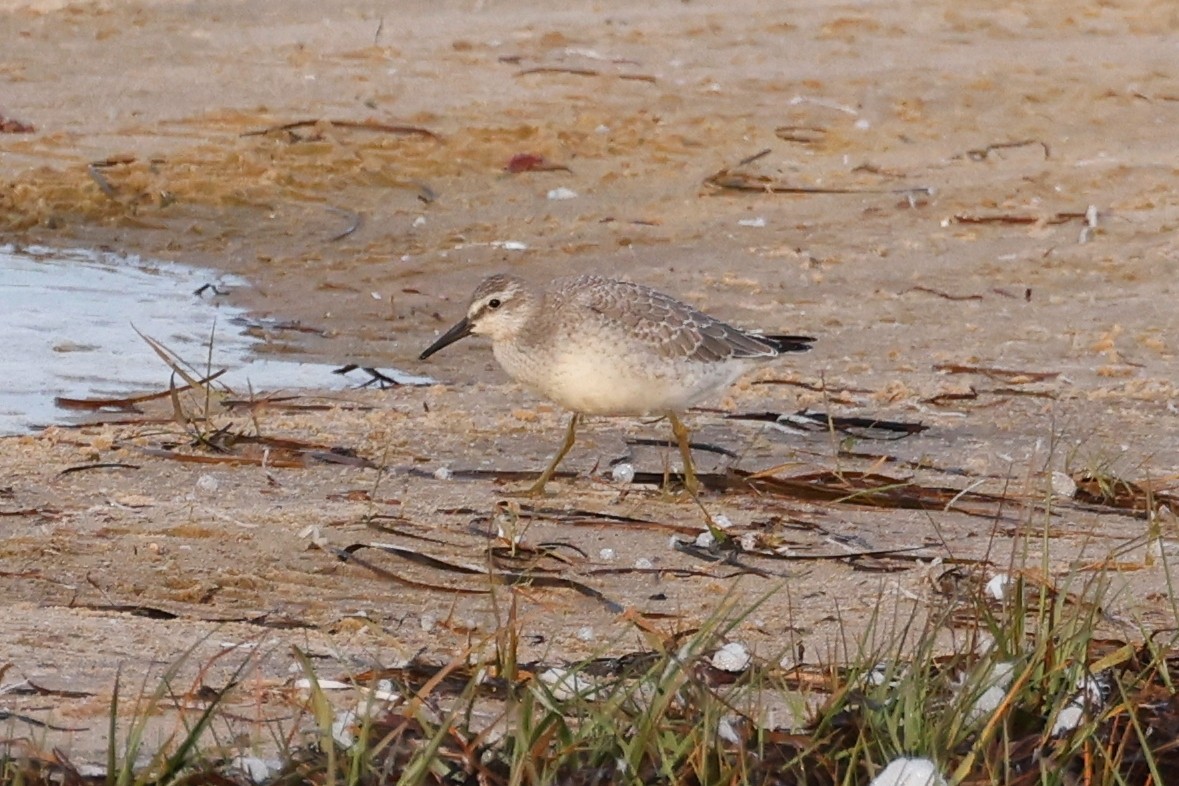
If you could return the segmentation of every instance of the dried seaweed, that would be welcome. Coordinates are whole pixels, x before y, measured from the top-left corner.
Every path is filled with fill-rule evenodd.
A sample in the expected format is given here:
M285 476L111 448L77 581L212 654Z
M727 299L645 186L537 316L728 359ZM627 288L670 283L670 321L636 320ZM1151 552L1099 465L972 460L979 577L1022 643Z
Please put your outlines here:
M597 69L549 66L538 66L520 70L515 73L515 77L538 74L559 74L590 77L606 76L624 80L638 81L654 83L658 80L654 75L631 73L605 73Z
M113 201L119 202L118 196L114 188L100 171L96 164L91 163L87 168L87 174L99 188L103 194Z
M772 379L753 380L751 384L756 385L784 385L810 391L823 393L829 396L838 396L845 393L856 394L871 394L877 391L867 388L835 387L828 384L825 380L818 383L809 382L802 380L781 379L771 378ZM695 408L704 411L715 411L720 412L720 410L709 410L702 408Z
M336 242L354 234L363 224L365 216L361 213L341 208L331 207L328 209L349 219L349 224L344 229L329 237L327 242Z
M194 619L207 622L222 623L236 623L252 625L270 629L313 629L317 626L309 622L292 618L275 616L268 613L246 617L239 617L185 613L145 604L117 603L94 604L75 602L69 603L69 608L107 613L124 614L151 620L166 621L181 619Z
M313 462L331 464L341 464L362 468L372 468L377 466L368 459L357 455L352 449L329 446L305 441L239 434L222 429L210 434L200 435L197 445L219 452L215 455L176 452L175 446L139 448L146 455L188 463L206 464L267 466L287 468L303 468Z
M504 171L513 174L528 172L548 172L561 171L572 173L572 171L567 165L549 163L542 155L527 153L520 153L512 156L504 167Z
M242 137L260 136L283 132L289 132L304 128L323 125L340 128L405 136L415 136L441 142L441 136L429 129L410 125L384 123L376 121L359 121L335 119L312 119L294 121L242 133Z
M939 406L945 406L964 402L979 401L984 397L1000 397L996 400L969 408L975 410L993 407L1003 403L1013 396L1053 399L1058 398L1058 394L1050 390L1011 388L1006 387L986 389L977 389L971 386L968 391L942 393L922 400L923 403Z
M825 138L828 129L817 126L790 125L778 126L774 131L775 136L785 141L803 144L816 144Z
M228 294L229 290L224 290L212 283L205 283L192 292L195 297L202 297L205 292L210 292L216 296L223 296Z
M166 398L178 393L182 393L197 387L202 387L215 380L227 372L227 369L221 369L214 373L193 381L196 384L188 384L165 391L137 396L111 399L105 398L80 399L64 397L55 397L54 402L56 406L63 409L86 410L92 411L103 409L128 412L140 412L139 404Z
M1051 158L1051 151L1049 145L1041 140L1031 139L1017 141L994 143L981 148L971 149L960 155L956 158L966 157L973 161L984 161L994 152L1032 146L1038 146L1042 149L1044 160Z
M939 406L964 401L973 401L979 399L980 394L975 388L971 387L968 391L962 392L952 392L942 393L922 400L922 403L937 405Z
M65 732L83 732L88 730L88 727L68 727L52 724L27 715L22 714L0 709L0 721L18 721L33 727L54 731Z
M767 176L722 169L705 179L703 184L716 192L732 191L771 194L825 195L883 194L909 196L929 196L933 194L933 188L925 186L880 189L871 188L799 186L779 181Z
M137 470L142 467L139 465L121 462L98 462L68 467L57 473L61 476L86 471L91 471L101 469L132 469Z
M579 509L562 509L545 507L537 508L521 504L520 509L522 515L535 516L543 516L547 520L570 526L599 526L603 524L624 524L628 530L635 529L644 529L652 531L695 535L700 533L700 527L652 520L612 513ZM535 473L526 473L527 478L532 478ZM662 482L663 475L658 473L659 482Z
M123 614L155 620L174 620L180 618L179 614L161 608L140 604L92 604L72 602L69 607L84 609L92 611Z
M272 409L280 411L305 412L313 412L339 410L344 411L372 411L375 407L367 405L334 401L326 403L301 403L304 396L292 395L290 396L265 396L247 399L229 398L222 399L220 403L223 408L228 411L234 411L238 409L254 410L263 409Z
M926 431L929 427L919 423L850 416L837 416L822 412L814 412L804 409L793 413L764 412L760 413L740 413L726 415L726 419L773 423L773 424L805 432L819 432L834 431L855 436L860 439L871 440L893 440L906 438Z
M673 449L678 447L677 443L671 440L654 438L629 438L625 441L627 446L642 447L657 447ZM691 450L721 455L730 458L739 458L739 454L725 447L711 444L692 441L689 445Z
M954 301L976 301L984 299L982 295L975 294L969 295L956 295L921 285L917 285L901 291L902 295L911 292L919 292L934 295L943 299Z
M760 493L808 501L824 501L875 508L927 510L951 510L974 516L996 517L1004 504L1012 501L1006 497L960 489L920 485L910 480L874 473L846 471L821 471L786 477L773 476L766 471L755 473L735 469L730 471L732 489L743 487Z
M449 471L449 477L454 479L469 480L489 480L501 483L512 483L536 480L538 472L530 470L512 470L454 469ZM423 478L435 479L435 473L417 467L413 467L408 470L412 476ZM577 473L571 471L559 470L553 474L552 479L569 479L577 477Z
M799 186L781 181L772 177L741 170L746 166L771 152L768 148L743 159L732 167L726 167L705 178L703 183L713 194L731 191L770 194L794 194L809 195L832 194L882 194L903 195L909 197L911 203L918 195L929 196L935 191L930 187L922 186L899 188L872 188Z
M262 332L292 332L312 335L325 338L332 338L332 333L328 329L307 325L297 320L278 320L245 315L232 317L229 321L230 324L245 328L248 335L257 335Z
M14 517L37 516L49 519L54 519L59 517L64 513L60 510L44 506L32 508L25 508L14 510L8 510L0 511L0 517ZM27 574L12 574L15 575L29 575Z
M373 385L377 385L379 389L403 386L404 382L398 380L374 367L360 366L356 364L347 364L338 368L333 369L331 373L339 375L345 375L359 369L368 375L369 379L356 386L360 388L366 388Z
M1065 211L1046 215L1021 214L1013 213L989 214L955 214L948 219L951 223L980 225L989 224L1024 225L1057 225L1079 220L1086 221L1088 217L1088 212Z
M1107 475L1100 475L1086 471L1074 474L1071 479L1077 484L1072 498L1078 502L1090 505L1139 513L1156 512L1161 504L1169 506L1174 510L1179 510L1179 496L1152 488L1150 484L1145 485Z
M599 602L611 613L621 613L624 607L606 596L600 591L582 583L565 577L524 572L482 570L456 564L413 550L386 544L367 544L357 543L344 548L332 550L341 561L351 561L390 581L414 588L440 592L464 594L487 594L491 592L490 585L526 586L555 589L568 589ZM474 587L457 587L419 582L356 557L355 552L367 548L372 548L426 568L473 577L479 577L486 586Z
M29 134L37 132L34 125L17 119L0 114L0 133L7 134Z
M1000 368L952 363L945 364L935 364L932 369L941 373L954 374L978 374L1010 384L1023 384L1053 380L1060 376L1061 372L1049 372L1005 369Z

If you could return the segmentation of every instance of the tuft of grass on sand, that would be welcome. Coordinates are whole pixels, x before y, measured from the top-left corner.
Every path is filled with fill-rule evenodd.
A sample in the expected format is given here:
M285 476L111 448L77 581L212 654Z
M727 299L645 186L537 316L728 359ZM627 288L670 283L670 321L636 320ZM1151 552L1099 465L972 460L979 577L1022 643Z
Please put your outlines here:
M806 668L773 658L749 657L744 664L718 666L717 651L731 642L738 622L751 611L726 604L697 630L667 637L636 619L635 628L651 648L640 657L606 658L560 666L519 663L514 602L496 639L460 659L434 667L423 681L395 685L400 700L372 701L344 715L332 707L308 658L300 658L306 685L302 735L276 735L290 742L276 767L249 770L224 746L209 744L207 731L232 683L177 736L146 752L143 721L169 700L177 666L128 706L118 685L111 703L111 746L104 774L83 773L60 754L9 741L0 770L4 784L108 784L112 786L294 784L520 786L538 784L866 784L892 760L904 756L928 757L954 784L1164 784L1179 770L1179 700L1174 689L1175 643L1143 630L1134 642L1097 639L1093 632L1101 621L1103 584L1098 577L1075 589L1015 578L998 599L982 589L954 596L920 624L901 625L889 636L865 637L849 663ZM805 718L792 728L775 726L767 707L804 707ZM949 652L938 633L968 617L974 622Z

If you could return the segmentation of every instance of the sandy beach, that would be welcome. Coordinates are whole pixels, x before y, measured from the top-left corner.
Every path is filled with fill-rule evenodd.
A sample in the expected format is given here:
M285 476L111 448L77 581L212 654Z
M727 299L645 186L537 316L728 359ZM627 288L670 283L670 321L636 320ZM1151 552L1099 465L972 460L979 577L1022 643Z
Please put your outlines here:
M243 660L252 693L239 718L282 716L301 647L327 678L422 658L444 663L485 649L515 600L527 657L548 664L643 649L642 625L670 633L699 627L724 601L749 612L731 634L765 660L839 661L857 635L886 641L894 620L922 619L938 606L950 567L975 580L1017 572L1074 593L1102 583L1111 637L1175 626L1164 568L1176 522L1159 515L1152 540L1143 513L1072 491L1085 478L1122 479L1158 495L1179 479L1176 126L1179 121L1179 8L1167 0L1142 0L1082 9L1071 3L845 2L603 2L560 6L511 0L400 3L231 0L42 3L0 0L0 121L18 122L0 135L0 243L108 249L235 273L251 283L221 297L289 328L264 331L265 353L433 375L440 385L295 395L269 405L185 397L180 418L167 398L120 422L0 438L0 686L13 686L4 708L55 728L27 727L30 737L67 748L76 761L101 761L115 670L150 683L181 658L180 688L221 685ZM697 506L611 479L610 462L626 457L640 472L661 473L675 451L630 442L666 438L665 423L592 419L546 500L509 498L559 445L566 413L507 380L482 340L467 340L422 363L417 355L458 318L479 279L501 269L539 281L579 271L628 276L745 327L817 336L815 350L758 372L688 419L701 443L701 470L773 471L817 492L710 490ZM926 426L912 435L781 428L723 416L802 410ZM670 543L696 541L708 512L752 550L728 565ZM844 481L906 486L922 504L889 504ZM503 582L502 575L524 569L568 583ZM266 747L264 731L240 720L240 745ZM213 433L266 438L222 441L219 453L196 438ZM531 549L505 558L505 534Z

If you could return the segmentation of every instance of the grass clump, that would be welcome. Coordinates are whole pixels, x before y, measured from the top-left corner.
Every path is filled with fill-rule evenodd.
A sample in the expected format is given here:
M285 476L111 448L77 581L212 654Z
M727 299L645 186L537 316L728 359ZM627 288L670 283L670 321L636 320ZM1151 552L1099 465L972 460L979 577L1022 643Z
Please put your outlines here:
M1163 784L1167 772L1179 772L1179 702L1171 686L1176 650L1148 639L1135 644L1094 638L1101 607L1088 598L1018 581L1007 599L962 598L849 666L804 669L756 659L738 673L718 668L714 654L734 629L718 620L693 633L663 640L646 631L653 649L631 659L602 659L561 667L514 663L502 657L469 679L463 692L443 704L420 694L368 722L350 766L326 772L327 755L285 775L300 783L541 785L684 784L703 786L740 783L813 785L866 784L891 761L902 756L930 758L954 784ZM965 646L947 653L936 643L950 617L961 617L964 602L974 607L978 621ZM806 708L804 720L791 728L768 724L767 707L792 703Z
M301 658L305 688L298 715L301 732L274 735L287 743L276 767L243 769L240 758L204 740L221 700L210 702L181 735L145 756L141 718L171 694L162 687L140 702L125 726L118 694L111 706L111 740L120 725L130 730L112 750L103 775L89 777L60 755L10 754L0 762L3 783L150 786L263 783L286 786L403 784L407 786L513 786L637 784L849 786L868 783L898 756L933 760L949 784L1078 785L1170 784L1179 768L1179 706L1173 679L1179 656L1174 643L1139 630L1132 640L1101 638L1095 632L1109 626L1104 585L1097 579L1074 591L1053 586L1030 572L1013 572L1000 591L978 580L968 591L946 590L931 612L896 625L877 623L862 640L844 645L851 655L816 667L747 654L735 639L744 615L727 606L697 630L665 635L637 616L629 619L648 647L628 655L567 664L519 663L515 606L482 659L471 654L442 665L419 662L382 672L384 699L341 713L329 700L308 659Z

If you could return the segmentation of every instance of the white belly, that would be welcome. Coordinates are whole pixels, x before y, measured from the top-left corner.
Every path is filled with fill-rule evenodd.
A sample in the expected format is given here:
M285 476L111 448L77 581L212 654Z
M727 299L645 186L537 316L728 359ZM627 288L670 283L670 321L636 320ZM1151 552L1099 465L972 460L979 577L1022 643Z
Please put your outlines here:
M657 360L648 357L643 364L627 363L617 356L603 353L561 353L544 364L537 363L536 359L513 351L510 346L495 346L495 357L509 374L547 398L572 411L592 415L616 415L637 416L681 412L729 385L752 364L739 361L715 363Z

